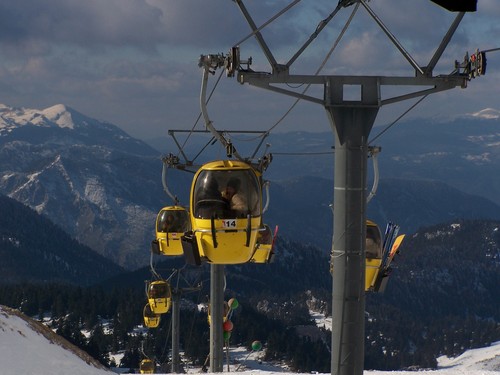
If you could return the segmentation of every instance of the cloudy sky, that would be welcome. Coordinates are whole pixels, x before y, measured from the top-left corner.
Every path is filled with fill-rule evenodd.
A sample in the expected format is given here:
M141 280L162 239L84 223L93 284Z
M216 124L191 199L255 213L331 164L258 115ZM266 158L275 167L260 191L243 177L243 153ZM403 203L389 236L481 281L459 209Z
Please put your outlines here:
M229 0L1 0L0 5L0 102L10 106L42 109L61 102L89 116L116 124L132 135L144 139L166 135L168 129L191 129L198 116L202 70L197 66L200 54L224 53L249 34L250 28L235 3ZM322 74L413 75L414 71L360 6L347 32L324 67ZM210 117L218 129L264 130L272 127L294 102L293 98L237 83L235 79L223 75L209 104ZM420 65L426 64L454 18L453 14L426 0L373 0L368 3ZM473 80L466 90L456 89L428 97L408 115L412 117L445 116L476 112L487 107L500 109L500 51L488 54L488 75ZM319 21L327 17L336 6L337 0L304 0L264 29L263 33L278 62L285 63L314 31ZM465 52L500 47L500 5L497 0L478 0L478 12L467 14L437 67L434 74L446 74L453 70L455 60L462 60ZM292 74L315 74L355 7L351 6L341 11L315 41L292 66ZM301 102L275 130L280 131L298 130L327 131L331 128L321 105ZM293 0L246 0L246 4L257 25L261 25ZM269 65L252 37L241 44L241 58L253 57L253 70L269 71ZM376 124L390 123L416 101L382 107ZM219 75L217 71L208 83L211 90Z

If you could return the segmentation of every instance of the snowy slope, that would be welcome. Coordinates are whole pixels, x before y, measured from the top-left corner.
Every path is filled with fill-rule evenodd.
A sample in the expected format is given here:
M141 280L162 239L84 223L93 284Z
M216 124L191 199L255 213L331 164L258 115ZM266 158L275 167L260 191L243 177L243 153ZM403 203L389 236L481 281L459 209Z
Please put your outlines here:
M12 309L0 305L0 361L1 365L0 374L5 375L67 375L103 375L112 373L100 366L78 349L53 333L42 325ZM438 360L440 369L436 371L419 371L418 374L449 375L500 375L500 341L490 347L486 348L471 350L454 359L442 358ZM286 370L260 361L261 352L255 352L249 353L242 349L233 349L231 353L231 360L240 364L231 366L231 371L244 375L263 375L276 373L287 374ZM388 372L376 371L365 371L365 375L409 375L414 372L396 371ZM200 369L187 369L191 373L198 373ZM222 371L227 372L226 365Z
M0 374L5 375L15 374L20 375L61 375L65 374L78 375L100 375L111 374L94 360L65 340L54 334L46 327L7 307L0 306Z
M500 342L498 342L489 347L470 350L455 358L442 357L438 358L438 364L439 368L452 370L455 369L459 369L464 372L471 371L478 371L482 370L495 371L496 373L500 373Z
M438 370L418 371L417 374L450 375L500 375L500 341L489 347L468 351L456 358L450 358L442 357L438 359ZM233 371L239 366L240 370L245 368L245 371L239 373L243 375L256 375L260 374L264 375L274 373L287 374L286 370L264 363L259 360L261 354L255 352L249 353L240 349L231 350L231 358L241 363L230 370ZM410 375L416 373L413 371L364 371L364 375ZM227 369L225 365L223 371L226 373Z

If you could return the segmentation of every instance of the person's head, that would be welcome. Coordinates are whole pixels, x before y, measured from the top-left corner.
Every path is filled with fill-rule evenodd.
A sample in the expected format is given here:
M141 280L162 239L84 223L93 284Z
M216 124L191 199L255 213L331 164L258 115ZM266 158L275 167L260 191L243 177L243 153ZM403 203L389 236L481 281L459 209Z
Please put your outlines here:
M229 179L226 185L226 189L225 189L227 198L228 197L231 197L238 192L241 183L240 180L237 178L233 177Z
M167 223L171 224L172 223L174 222L174 218L173 214L169 214L167 217Z
M168 228L168 215L167 211L163 210L160 214L158 221L158 226L157 230L160 231L165 232Z

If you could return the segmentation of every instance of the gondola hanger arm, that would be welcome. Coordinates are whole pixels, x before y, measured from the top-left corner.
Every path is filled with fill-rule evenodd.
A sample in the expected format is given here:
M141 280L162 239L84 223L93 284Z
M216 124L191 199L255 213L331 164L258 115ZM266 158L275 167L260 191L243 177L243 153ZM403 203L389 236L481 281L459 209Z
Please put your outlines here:
M378 155L380 153L381 149L380 147L372 146L371 148L370 146L369 154L371 155L373 163L374 173L374 179L372 188L367 198L367 204L374 197L378 188L379 178Z
M207 130L209 130L216 139L225 147L228 157L234 156L241 161L245 161L235 149L231 142L230 142L219 132L215 128L209 117L206 102L206 95L209 75L213 69L224 66L225 61L225 57L221 55L201 55L199 62L199 66L203 68L202 82L200 96L200 106Z
M174 205L178 206L179 202L178 197L176 196L169 190L167 182L167 168L169 167L166 165L170 163L168 162L173 160L172 159L176 158L178 163L178 158L171 154L162 160L163 161L162 176L162 183L164 190L170 198L174 201Z
M262 214L264 214L267 210L269 206L270 200L270 188L269 190L270 183L269 181L265 181L263 184L264 189L265 187L266 195L266 200L265 205L262 211Z

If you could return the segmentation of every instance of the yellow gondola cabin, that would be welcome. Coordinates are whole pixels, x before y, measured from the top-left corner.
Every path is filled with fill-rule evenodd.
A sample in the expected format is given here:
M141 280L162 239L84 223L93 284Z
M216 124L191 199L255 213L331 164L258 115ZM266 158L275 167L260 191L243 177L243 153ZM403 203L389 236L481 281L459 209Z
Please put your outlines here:
M223 160L208 163L201 167L194 176L190 196L191 209L190 213L192 230L182 237L183 248L187 263L200 265L202 261L215 264L240 264L250 261L254 253L257 242L258 233L264 230L262 224L262 202L261 175L247 163L239 161Z
M158 280L150 283L147 289L148 302L150 306L153 313L158 314L163 314L168 312L170 308L171 304L171 290L170 285L167 281L163 280Z
M157 328L159 325L161 317L161 315L153 312L149 303L148 303L144 306L143 313L144 326L148 328Z
M184 207L178 206L169 206L164 208L157 214L156 225L156 238L152 243L152 252L156 254L160 254L168 256L174 256L183 255L181 240L182 235L190 229L190 223L188 211Z
M155 369L155 366L153 361L149 359L143 359L140 364L140 368L139 369L141 374L153 374Z

